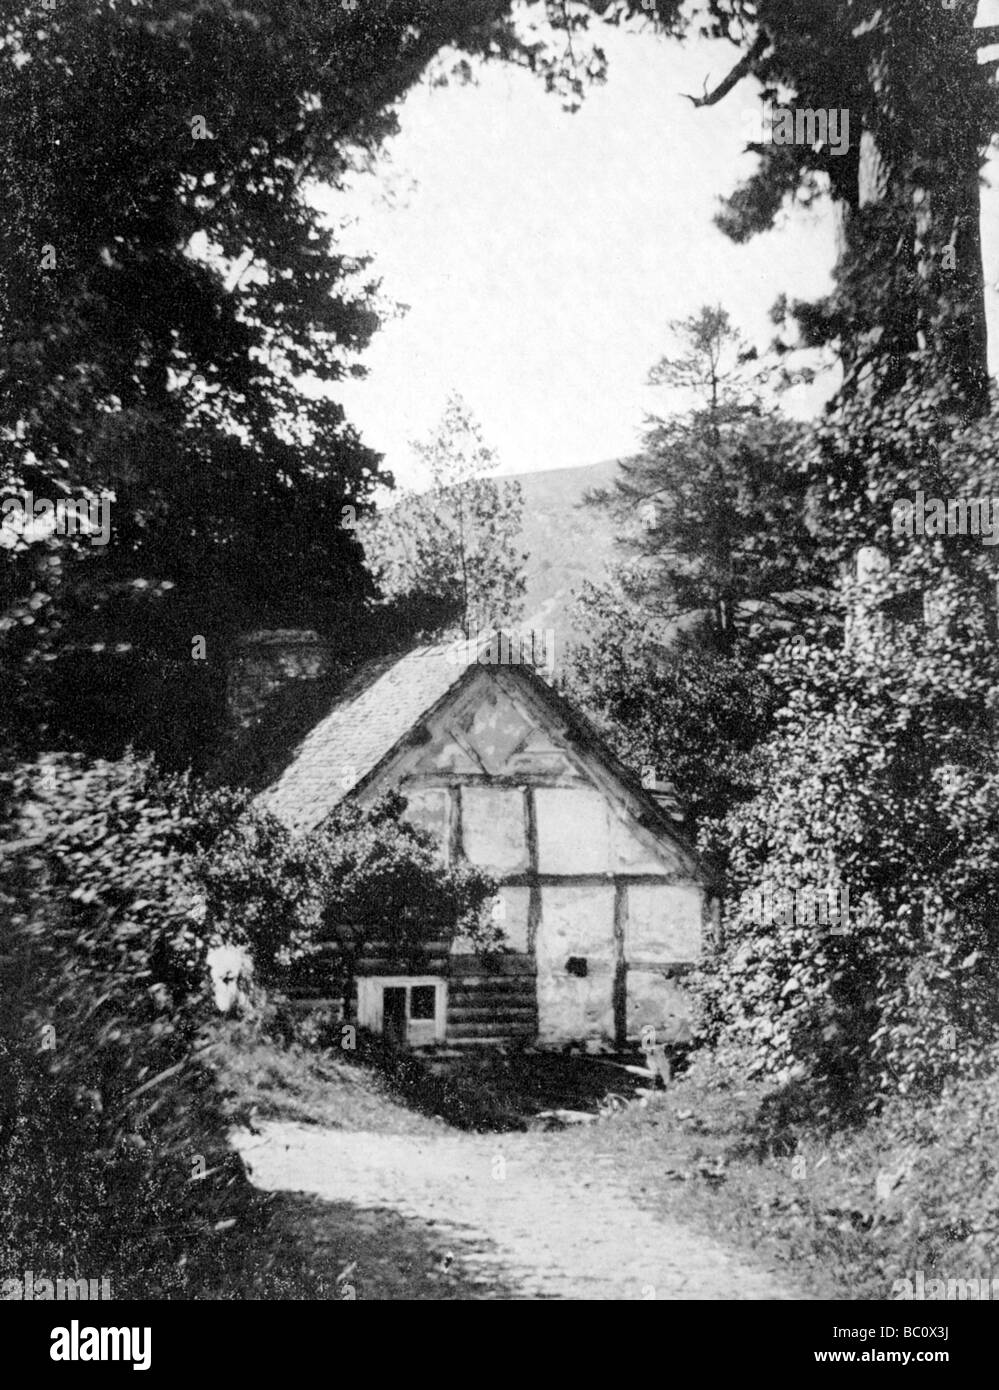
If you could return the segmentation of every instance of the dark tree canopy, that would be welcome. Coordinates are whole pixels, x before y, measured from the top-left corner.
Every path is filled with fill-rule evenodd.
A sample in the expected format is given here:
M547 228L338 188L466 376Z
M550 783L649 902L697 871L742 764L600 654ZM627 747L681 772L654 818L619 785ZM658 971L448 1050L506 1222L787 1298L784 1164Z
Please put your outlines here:
M0 488L46 498L111 495L112 534L106 549L67 536L24 536L0 564L0 619L4 672L29 729L56 717L32 683L32 659L68 651L73 684L83 649L118 650L179 701L186 687L203 708L211 696L191 662L192 642L203 636L212 660L239 626L314 624L360 647L373 588L354 529L376 482L391 483L334 400L302 385L305 373L324 388L363 370L357 359L379 323L377 291L361 262L344 256L308 194L317 185L339 188L352 170L365 166L396 127L393 107L447 45L524 62L539 61L531 46L517 43L500 5L390 3L377 11L327 1L207 0L191 8L163 0L121 5L62 0L57 6L15 5L6 9L0 69ZM148 679L132 672L110 703L155 705Z
M977 182L988 137L998 127L992 65L977 65L976 48L995 34L973 30L973 0L730 0L532 0L513 18L510 0L394 0L348 7L325 0L201 0L194 8L163 0L126 4L62 0L5 7L0 81L0 486L46 496L114 493L112 543L104 550L59 536L19 545L0 565L4 675L12 681L54 646L144 645L144 659L190 672L190 642L198 634L217 652L235 626L314 623L359 641L374 591L351 523L364 515L375 482L387 480L334 399L302 389L304 373L328 388L352 372L379 319L379 299L363 262L346 257L308 197L313 184L339 187L352 169L371 159L396 127L394 107L434 62L468 69L463 54L524 65L571 107L607 69L598 41L602 24L633 24L670 37L697 32L732 41L733 72L699 103L723 99L742 77L756 77L762 94L816 107L850 107L854 130L848 157L805 146L764 147L758 174L732 196L722 222L738 238L768 225L786 193L812 197L826 180L842 214L843 238L834 294L820 306L794 306L810 340L836 341L854 385L871 366L892 386L918 353L928 370L953 382L974 414L982 409L986 383ZM47 716L24 686L28 724Z
M796 306L808 339L837 342L851 382L862 380L871 368L893 389L917 352L932 372L944 376L963 394L972 415L986 408L988 383L980 229L979 178L990 140L999 128L995 65L978 63L978 49L999 39L999 30L973 28L978 0L834 0L710 0L719 28L742 45L743 55L731 77L755 76L764 97L798 108L848 110L851 124L850 149L842 156L826 145L759 145L760 169L729 198L719 224L739 241L771 225L786 196L811 198L827 187L840 214L840 253L834 293L822 305ZM702 105L723 99L731 87L725 82L696 100Z

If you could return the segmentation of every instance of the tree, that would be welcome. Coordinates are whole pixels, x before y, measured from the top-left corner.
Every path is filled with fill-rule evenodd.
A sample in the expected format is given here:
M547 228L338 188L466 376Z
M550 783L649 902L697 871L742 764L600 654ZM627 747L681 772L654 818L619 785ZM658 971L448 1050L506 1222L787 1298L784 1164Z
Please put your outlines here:
M665 639L662 626L619 592L588 586L579 601L586 638L569 651L564 675L570 693L599 726L620 759L641 776L673 783L688 819L687 828L693 832L705 818L723 817L738 801L754 795L757 785L753 748L771 732L779 698L769 678L739 649L725 653L681 634Z
M623 587L628 596L668 623L695 613L703 615L705 636L720 650L730 653L740 632L760 623L761 601L775 614L795 598L789 591L826 583L830 573L818 559L816 542L806 526L806 483L796 466L796 452L805 431L760 403L755 351L748 350L723 309L705 307L697 315L671 326L680 341L680 355L663 357L650 372L650 381L695 402L687 412L650 418L639 456L623 463L613 491L595 491L588 500L611 510L633 562L624 569Z
M74 706L36 680L39 664L63 649L72 668L86 648L131 649L137 670L117 686L116 704L135 707L148 703L150 681L171 685L163 712L193 678L191 639L203 636L215 668L233 630L248 625L319 625L354 647L374 595L354 529L378 483L390 482L330 394L337 382L360 371L356 359L378 324L379 305L363 261L343 256L309 194L316 183L340 188L350 172L370 161L397 125L393 107L446 46L545 68L539 48L517 37L501 2L477 7L392 0L376 10L308 0L208 0L192 8L159 0L96 7L68 0L42 12L34 2L9 5L3 20L0 77L0 491L30 490L36 498L111 496L111 543L102 547L58 535L23 536L0 556L1 674L26 741L51 741ZM322 393L302 388L305 374L322 383Z
M112 764L49 755L37 762L0 766L0 1275L19 1277L26 1267L48 1276L91 1270L110 1276L116 1296L187 1297L210 1260L219 1260L218 1223L245 1216L245 1193L226 1153L226 1120L206 1064L204 944L191 920L197 890L190 871L190 847L211 840L229 820L240 800L222 792L202 800L200 813L160 785L148 764L131 759ZM202 1181L191 1182L191 1156L203 1155Z
M352 160L331 109L320 115L302 103L314 74L319 108L333 81L305 51L302 27L276 25L269 4L241 10L216 2L189 11L144 3L125 7L59 5L40 22L33 5L8 19L0 68L0 159L6 172L0 207L0 437L0 483L42 497L105 493L112 498L110 544L22 537L4 567L8 659L14 673L54 648L130 647L162 671L183 657L190 678L193 635L205 635L214 661L231 629L252 622L313 620L331 626L356 617L372 591L353 532L341 522L365 505L378 465L330 399L309 399L298 383L304 370L328 384L343 377L378 323L372 288L363 281L363 263L345 260L306 197L309 178L341 182ZM391 125L385 117L360 142L371 149ZM41 724L49 712L25 695L30 714ZM140 703L135 685L122 702Z
M409 492L364 531L366 547L380 585L389 597L420 593L448 600L465 635L512 621L519 616L525 584L523 569L527 556L515 549L521 526L522 496L519 484L483 476L498 463L495 452L484 444L480 427L459 395L451 394L439 424L428 439L412 446L430 474L431 487L423 493Z
M779 697L760 671L759 659L789 633L829 623L822 592L835 570L820 558L818 542L807 527L807 483L799 461L807 433L761 403L758 390L762 369L722 308L709 308L673 326L680 348L654 365L649 381L668 388L670 401L688 405L686 412L650 419L640 455L623 463L614 487L590 494L589 503L609 510L626 556L611 583L600 590L590 585L579 600L587 637L571 655L568 678L574 694L600 724L624 761L673 781L693 825L724 813L756 790L753 748L771 733Z
M995 486L995 415L965 426L959 402L931 398L915 383L903 394L847 417L870 452L881 488L872 501L881 525L873 537L892 563L859 583L845 578L838 596L848 629L846 643L808 641L780 650L768 666L784 705L776 734L758 752L759 794L731 810L722 824L702 828L702 849L715 855L728 875L722 951L703 983L714 1037L749 1054L751 1068L781 1079L806 1078L826 1086L830 1105L877 1104L887 1093L934 1088L950 1073L971 1069L999 1034L996 1000L999 935L999 777L995 770L995 716L999 701L999 656L979 594L994 565L987 547L972 535L914 535L892 525L892 503L935 477L971 489ZM832 883L848 891L853 912L847 930L833 933L795 915L760 923L748 911L748 897L762 889L823 890ZM824 428L819 448L848 454L858 445L840 416ZM841 502L843 545L856 535L851 501Z
M771 225L786 195L813 198L827 185L840 215L840 253L834 293L820 306L796 306L809 339L838 342L850 389L874 377L891 390L914 354L923 350L929 371L952 382L973 415L987 408L988 392L979 191L980 173L991 137L999 127L999 115L993 65L978 63L978 48L999 38L997 26L975 30L976 0L831 0L819 6L804 0L718 0L710 5L708 27L740 44L743 56L721 83L693 101L701 107L724 99L745 76L757 77L763 96L797 109L848 111L851 131L848 153L838 155L829 144L752 144L762 158L757 173L732 196L719 222L738 241Z

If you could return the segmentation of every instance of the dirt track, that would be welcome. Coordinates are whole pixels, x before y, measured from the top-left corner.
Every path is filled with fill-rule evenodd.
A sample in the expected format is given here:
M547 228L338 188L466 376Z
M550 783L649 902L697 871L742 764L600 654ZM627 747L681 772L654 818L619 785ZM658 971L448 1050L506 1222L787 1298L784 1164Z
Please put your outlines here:
M805 1297L698 1234L643 1211L614 1176L614 1159L600 1156L598 1134L592 1159L584 1169L566 1155L560 1133L483 1135L450 1132L430 1136L345 1131L284 1122L266 1122L255 1135L243 1129L232 1134L258 1188L287 1195L290 1210L299 1210L298 1238L312 1241L320 1259L357 1262L350 1276L358 1298L512 1298L569 1300L790 1299Z

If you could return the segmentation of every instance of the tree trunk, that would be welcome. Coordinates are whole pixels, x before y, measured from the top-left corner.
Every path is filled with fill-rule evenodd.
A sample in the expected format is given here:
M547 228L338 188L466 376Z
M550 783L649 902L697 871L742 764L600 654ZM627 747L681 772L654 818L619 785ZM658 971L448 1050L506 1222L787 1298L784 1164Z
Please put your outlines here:
M970 416L984 413L988 406L987 334L980 218L979 163L977 148L964 151L959 170L952 171L949 182L914 190L917 269L926 291L920 321L920 341L934 347L947 371L967 399Z
M993 118L986 74L977 61L977 41L973 27L976 0L955 0L955 7L922 8L912 0L887 0L879 14L877 42L867 64L870 106L862 115L857 166L856 205L844 217L840 272L853 273L860 310L876 305L875 325L846 355L856 361L879 357L891 380L905 370L905 357L918 350L937 362L941 376L962 392L970 417L988 409L987 341L980 219L980 177ZM865 265L870 266L872 296L865 306Z

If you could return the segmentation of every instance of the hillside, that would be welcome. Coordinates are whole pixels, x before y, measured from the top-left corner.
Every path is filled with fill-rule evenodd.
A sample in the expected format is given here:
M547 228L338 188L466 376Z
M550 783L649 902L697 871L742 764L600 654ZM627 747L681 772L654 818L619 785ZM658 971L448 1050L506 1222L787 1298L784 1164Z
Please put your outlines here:
M528 554L527 581L523 626L540 630L554 629L558 646L572 638L573 597L586 580L599 581L616 552L615 536L602 511L582 505L584 494L591 489L609 485L617 473L618 461L611 460L581 467L511 475L511 480L519 483L523 492L523 544Z
M573 468L555 469L496 476L495 481L501 486L519 483L523 495L522 524L517 547L527 552L526 587L522 618L512 626L539 631L555 630L556 649L562 650L578 634L574 627L574 600L587 580L599 583L618 554L615 531L608 516L600 509L584 506L583 497L593 489L611 486L618 472L617 459ZM364 540L368 523L361 524L360 534Z

